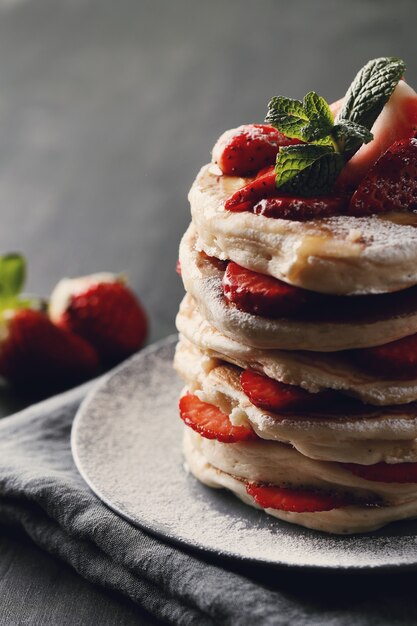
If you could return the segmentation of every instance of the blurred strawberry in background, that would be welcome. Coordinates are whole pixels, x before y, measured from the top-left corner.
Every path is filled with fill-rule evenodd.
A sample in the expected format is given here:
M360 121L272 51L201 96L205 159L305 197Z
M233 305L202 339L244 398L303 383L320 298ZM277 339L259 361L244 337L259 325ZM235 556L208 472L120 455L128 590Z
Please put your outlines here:
M94 346L104 364L115 364L138 350L144 343L148 330L148 323L146 313L136 297L127 285L124 277L106 273L102 273L74 279L64 279L58 283L51 296L49 310L51 320L59 327L70 331L82 337Z
M7 310L3 317L5 335L0 346L0 374L7 380L23 391L41 391L49 389L53 390L67 387L86 380L98 372L99 360L95 349L82 339L54 325L44 312L30 309L18 309L16 310Z
M121 361L141 348L147 336L148 322L143 308L124 280L111 274L98 274L81 278L62 280L53 291L49 307L42 299L21 294L26 278L26 262L20 254L8 254L0 258L0 376L13 386L20 394L43 395L64 389L89 379L104 369Z

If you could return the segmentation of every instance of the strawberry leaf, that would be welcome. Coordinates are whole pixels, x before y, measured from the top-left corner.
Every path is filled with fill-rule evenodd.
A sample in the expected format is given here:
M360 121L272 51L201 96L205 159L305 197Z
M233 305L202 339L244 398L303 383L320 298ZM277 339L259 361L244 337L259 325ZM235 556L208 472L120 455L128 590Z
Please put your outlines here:
M11 253L0 257L0 306L4 302L17 297L20 293L25 282L26 276L26 263L24 257L16 253Z

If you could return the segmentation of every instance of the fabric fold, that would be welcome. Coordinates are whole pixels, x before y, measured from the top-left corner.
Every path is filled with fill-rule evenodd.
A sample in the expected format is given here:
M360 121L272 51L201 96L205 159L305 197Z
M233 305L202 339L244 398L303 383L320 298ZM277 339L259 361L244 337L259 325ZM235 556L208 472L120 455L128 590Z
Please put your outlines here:
M351 624L354 614L355 624L389 623L395 606L398 623L407 623L417 611L417 601L406 593L415 579L413 574L403 577L401 585L393 583L393 575L378 578L378 603L368 576L368 594L364 596L363 576L307 573L285 569L261 568L241 563L220 560L171 545L130 524L105 506L90 490L76 470L70 450L70 436L72 421L80 403L94 383L90 383L34 406L0 421L0 525L19 527L41 548L69 564L82 576L92 582L125 595L159 620L174 624L310 624ZM359 598L361 610L354 610L353 598ZM339 588L345 589L344 594L333 596ZM330 592L333 598L331 604L325 608Z

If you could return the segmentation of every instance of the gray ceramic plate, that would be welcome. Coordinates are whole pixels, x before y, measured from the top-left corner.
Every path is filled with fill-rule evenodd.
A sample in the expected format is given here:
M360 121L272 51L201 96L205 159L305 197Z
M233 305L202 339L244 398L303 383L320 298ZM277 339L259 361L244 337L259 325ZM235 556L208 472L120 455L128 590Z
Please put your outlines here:
M413 567L417 566L417 521L398 523L374 533L343 537L326 535L282 522L243 504L230 493L205 487L184 471L181 450L181 423L176 410L181 383L171 368L176 336L172 336L144 351L118 368L92 391L79 410L72 430L72 449L75 462L82 476L96 495L112 509L131 522L170 541L185 544L189 547L239 559L266 564L323 568L354 569Z

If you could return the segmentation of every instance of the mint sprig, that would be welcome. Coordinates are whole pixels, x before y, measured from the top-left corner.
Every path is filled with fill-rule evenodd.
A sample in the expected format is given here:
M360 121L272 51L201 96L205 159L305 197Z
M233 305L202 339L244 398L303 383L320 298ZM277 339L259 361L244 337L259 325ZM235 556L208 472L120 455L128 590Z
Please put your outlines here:
M336 118L336 122L343 120L349 120L360 124L370 129L394 90L399 81L404 74L406 69L405 63L401 59L394 57L382 57L370 61L359 71L345 95L343 106Z
M321 143L327 139L327 143L331 142L329 136L334 123L330 108L325 100L314 92L309 92L302 101L278 96L272 99L268 106L268 112L265 121L276 127L282 133L291 138L296 138L306 142L314 142Z
M287 137L298 139L306 143L300 145L282 147L277 155L276 170L276 187L306 196L328 193L332 188L345 163L360 147L374 139L370 129L404 73L405 65L399 58L383 57L369 62L360 70L345 96L344 104L335 121L326 100L314 92L309 92L301 101L279 96L272 98L268 105L268 111L265 121L275 127Z

